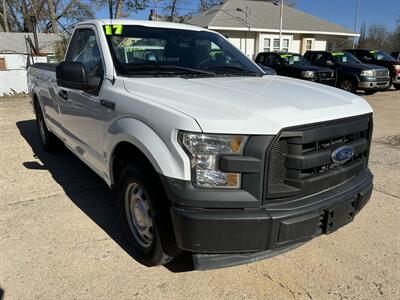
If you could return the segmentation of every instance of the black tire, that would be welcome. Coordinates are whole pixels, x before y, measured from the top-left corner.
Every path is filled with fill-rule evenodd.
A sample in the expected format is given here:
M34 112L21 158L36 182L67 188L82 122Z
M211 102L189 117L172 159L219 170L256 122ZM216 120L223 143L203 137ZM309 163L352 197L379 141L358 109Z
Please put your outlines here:
M393 85L396 90L400 90L400 84L393 84Z
M58 138L51 132L48 129L45 122L42 110L39 103L35 100L35 111L36 117L37 131L38 131L42 147L46 152L54 152L58 150L59 148L60 142Z
M364 92L366 93L364 94L368 95L372 95L378 92L375 90L368 90Z
M121 222L126 237L135 259L147 267L167 264L169 262L180 254L180 250L177 248L171 219L169 209L169 204L156 173L144 165L139 163L132 162L127 165L121 174L118 192ZM142 217L135 217L135 210L131 208L134 206ZM137 197L141 194L142 201L129 200ZM151 227L148 226L149 222L143 221L151 217ZM133 189L138 187L141 189L142 193ZM147 202L147 205L142 205L138 202ZM132 205L133 201L140 204ZM148 224L143 226L137 223ZM149 227L147 230L142 227ZM152 236L151 240L150 237L149 231Z
M347 78L346 79L342 79L339 83L339 88L340 88L349 92L355 93L357 90L357 81L353 79Z

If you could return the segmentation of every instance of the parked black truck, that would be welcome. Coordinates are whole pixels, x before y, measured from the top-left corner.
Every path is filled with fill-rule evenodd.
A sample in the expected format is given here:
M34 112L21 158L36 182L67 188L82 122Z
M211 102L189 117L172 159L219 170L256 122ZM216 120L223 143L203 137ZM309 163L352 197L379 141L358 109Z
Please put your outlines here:
M307 80L335 86L336 80L335 72L331 69L324 67L313 66L302 56L300 54L283 52L262 52L257 55L255 61L257 63L274 69L278 75L279 75Z
M389 71L387 68L375 65L368 64L364 64L354 56L348 52L342 51L307 51L304 56L312 65L323 67L328 67L336 71L337 80L336 81L336 86L347 91L354 92L358 90L364 90L366 94L373 94L378 91L388 89L390 80Z
M398 91L400 88L400 60L394 58L388 54L382 51L377 50L365 49L352 49L348 50L344 50L352 54L356 57L361 61L368 64L373 64L382 66L388 68L390 73L390 85L393 85Z

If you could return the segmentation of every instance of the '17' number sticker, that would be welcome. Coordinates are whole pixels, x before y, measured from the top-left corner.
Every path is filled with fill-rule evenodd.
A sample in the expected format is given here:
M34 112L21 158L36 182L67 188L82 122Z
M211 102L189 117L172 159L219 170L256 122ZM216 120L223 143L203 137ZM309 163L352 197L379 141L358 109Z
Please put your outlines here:
M105 25L105 34L108 35L120 35L122 34L123 26L122 24L117 24L113 25Z

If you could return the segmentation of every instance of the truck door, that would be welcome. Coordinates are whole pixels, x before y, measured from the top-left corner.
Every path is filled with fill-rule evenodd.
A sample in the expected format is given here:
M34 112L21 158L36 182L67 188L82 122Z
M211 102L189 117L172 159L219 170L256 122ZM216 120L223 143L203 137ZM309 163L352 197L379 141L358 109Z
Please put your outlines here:
M104 165L103 154L102 154L104 135L105 122L113 112L102 105L102 86L104 79L104 64L95 28L88 25L88 27L76 29L72 37L65 61L70 62L80 62L84 65L88 81L93 81L98 82L98 88L92 92L88 92L69 88L59 87L59 95L63 100L60 106L61 121L67 137L67 144L86 162L98 171L102 169Z

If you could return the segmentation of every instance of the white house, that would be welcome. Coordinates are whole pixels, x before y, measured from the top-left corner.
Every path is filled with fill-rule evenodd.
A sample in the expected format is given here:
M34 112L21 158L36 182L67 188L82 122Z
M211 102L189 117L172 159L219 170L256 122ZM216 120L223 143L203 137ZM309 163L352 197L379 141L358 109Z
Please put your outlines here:
M280 7L270 2L250 0L227 0L222 4L189 20L188 23L194 25L217 31L227 37L230 41L247 55L253 59L260 51L279 51ZM307 50L327 50L334 49L336 41L345 37L360 36L351 30L341 26L303 12L292 7L284 6L282 33L282 51L294 52L303 54Z
M27 92L27 75L28 55L29 47L26 42L25 38L28 36L34 41L33 33L0 32L0 96ZM32 58L34 62L50 62L54 56L56 42L61 39L58 35L52 34L38 33L38 40L40 55Z

